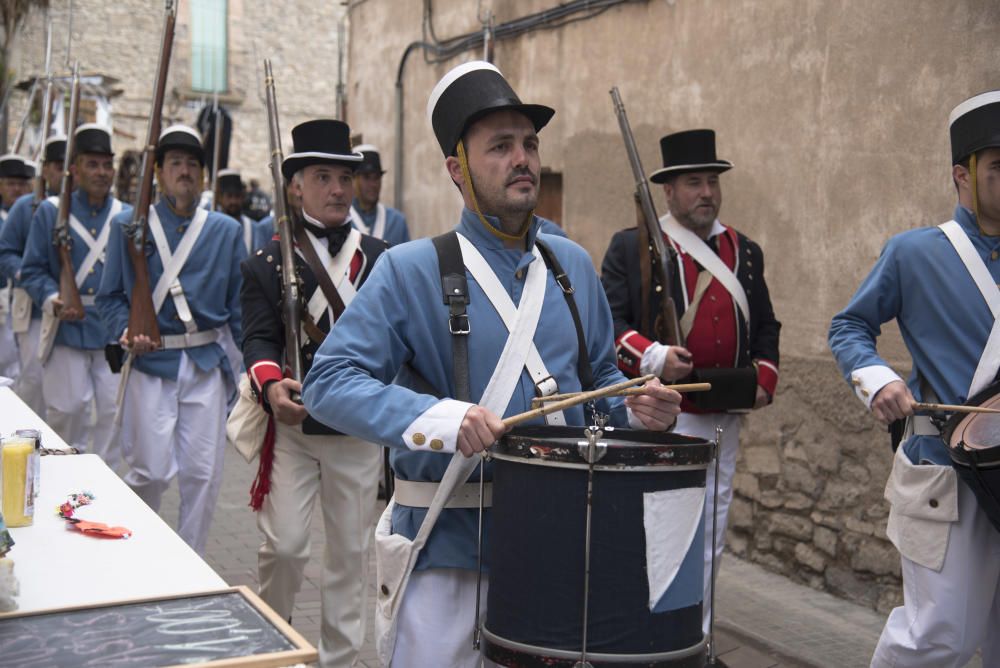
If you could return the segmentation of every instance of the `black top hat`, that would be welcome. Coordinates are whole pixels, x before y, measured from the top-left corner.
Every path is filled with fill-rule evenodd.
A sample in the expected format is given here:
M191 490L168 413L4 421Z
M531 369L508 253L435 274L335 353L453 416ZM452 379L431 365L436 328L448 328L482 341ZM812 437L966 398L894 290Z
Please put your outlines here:
M522 103L510 85L495 66L485 61L473 61L455 67L440 80L432 91L428 104L427 113L437 139L446 157L455 154L457 145L470 124L489 113L506 109L517 111L528 117L537 132L547 124L555 112L552 108L541 105Z
M359 173L368 172L372 172L384 175L385 171L381 166L379 150L371 144L364 144L354 148L355 151L362 154L363 159L356 171Z
M78 126L74 134L74 155L88 153L114 156L111 146L111 132L109 128L95 123L89 123Z
M661 152L664 166L651 174L649 178L653 183L663 183L673 175L697 171L710 171L721 173L734 167L731 162L716 158L715 131L708 129L698 129L679 132L664 136L660 141Z
M67 145L66 137L61 135L55 135L47 139L45 144L43 158L43 163L54 162L63 163L65 160L66 145Z
M155 153L156 163L161 165L167 151L176 149L186 151L194 155L203 167L205 163L205 156L200 135L192 128L179 124L175 124L166 128L161 132Z
M227 192L237 192L242 193L244 190L244 185L241 179L241 175L237 170L231 169L223 169L218 172L217 177L217 187L220 193Z
M362 154L352 151L350 140L350 127L342 121L330 119L317 119L302 123L292 129L293 153L285 158L282 164L282 173L289 181L295 173L309 165L331 163L344 165L354 170L363 159Z
M0 157L0 177L5 178L27 179L34 178L35 174L35 165L21 156L14 154L5 154Z
M949 120L952 155L952 164L958 164L976 152L985 148L1000 146L1000 91L989 91L977 95L962 102L952 110Z

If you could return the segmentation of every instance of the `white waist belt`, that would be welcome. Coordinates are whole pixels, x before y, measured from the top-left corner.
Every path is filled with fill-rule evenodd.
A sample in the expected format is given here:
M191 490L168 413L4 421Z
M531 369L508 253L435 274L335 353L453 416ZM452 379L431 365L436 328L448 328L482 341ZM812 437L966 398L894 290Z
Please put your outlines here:
M96 300L95 296L91 295L85 295L80 298L83 306L92 306L96 305Z
M410 507L429 508L439 485L439 482L427 482L396 479L393 497L397 504ZM480 484L476 482L459 485L446 503L445 508L480 508ZM492 483L486 482L483 487L483 507L490 507L492 503Z
M940 433L939 429L934 425L929 416L923 415L916 415L908 418L905 432L905 435L919 435L938 436Z
M166 350L171 349L178 349L191 348L206 345L218 341L219 332L218 328L214 329L175 335L165 335L161 336L162 344L162 349Z

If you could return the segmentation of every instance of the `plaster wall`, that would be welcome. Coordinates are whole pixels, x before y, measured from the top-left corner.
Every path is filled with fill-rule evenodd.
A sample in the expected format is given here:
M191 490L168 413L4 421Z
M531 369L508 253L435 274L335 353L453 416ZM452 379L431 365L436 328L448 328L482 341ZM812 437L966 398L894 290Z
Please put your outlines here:
M524 100L554 106L557 116L540 134L543 166L562 173L564 225L571 237L586 248L598 267L612 233L633 224L632 179L608 92L614 84L620 88L647 174L660 164L658 137L695 126L717 129L719 154L737 166L722 177L724 197L721 219L762 244L767 260L767 278L782 330L782 378L774 405L747 418L730 537L730 549L799 580L885 610L899 601L898 556L883 535L887 508L881 494L891 461L887 436L843 382L825 345L830 318L847 302L891 234L949 219L956 200L950 177L947 120L951 108L968 96L1000 85L991 48L1000 33L1000 6L989 0L888 0L876 4L853 0L642 0L615 7L590 19L496 43L494 60ZM399 71L403 94L402 165L389 154L386 194L402 176L402 198L395 203L407 213L414 236L437 234L453 226L462 202L447 176L424 109L433 84L453 65L481 56L480 49L434 64L418 49L399 67L407 44L431 37L421 31L424 2L389 0L361 0L350 7L350 92L348 120L385 151L398 139L394 85ZM562 4L547 0L432 0L432 23L438 40L482 29L477 12L492 11L497 24ZM902 375L910 363L894 324L885 327L879 350ZM658 209L666 211L661 191L653 189Z

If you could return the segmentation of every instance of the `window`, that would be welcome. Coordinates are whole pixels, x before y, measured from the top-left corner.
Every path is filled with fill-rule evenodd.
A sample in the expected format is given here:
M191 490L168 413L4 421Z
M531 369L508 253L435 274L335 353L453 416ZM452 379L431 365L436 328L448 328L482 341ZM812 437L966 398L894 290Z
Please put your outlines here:
M194 91L208 93L228 91L227 70L228 66L227 49L227 0L191 0L192 87Z

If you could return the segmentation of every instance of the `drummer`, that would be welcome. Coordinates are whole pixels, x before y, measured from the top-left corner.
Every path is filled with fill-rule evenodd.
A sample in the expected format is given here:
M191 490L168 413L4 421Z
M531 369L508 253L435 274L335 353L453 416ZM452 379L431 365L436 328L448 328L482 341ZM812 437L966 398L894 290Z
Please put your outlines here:
M997 374L1000 356L984 352L1000 342L1000 332L986 300L999 300L1000 206L1000 90L974 96L955 107L950 116L952 176L959 197L952 222L906 231L890 239L873 269L845 309L833 318L828 340L844 376L877 419L885 423L905 419L904 439L896 453L885 496L892 504L886 532L901 554L905 605L892 609L874 654L872 666L963 666L980 647L984 666L1000 666L1000 548L1000 536L978 504L971 489L958 482L945 445L927 416L914 416L914 400L960 404L983 389ZM882 324L896 318L912 359L913 372L906 384L877 353L876 340Z
M532 214L538 198L540 163L538 134L555 112L546 106L523 104L497 68L483 61L457 66L438 83L430 97L427 113L443 154L448 177L460 189L465 205L453 233L397 246L388 251L318 351L304 385L304 403L310 414L340 431L392 448L391 464L397 479L396 504L389 507L394 542L413 538L424 519L432 497L455 451L458 464L480 465L478 456L507 431L500 417L528 411L535 395L585 390L580 377L590 371L596 388L624 380L616 366L610 310L588 253L568 239L539 232L539 218ZM376 640L381 660L394 666L478 666L481 658L472 648L477 575L478 470L473 470L465 493L453 496L419 555L395 617L397 633L384 632ZM615 426L665 430L674 423L681 396L653 381L643 395L610 399L604 408ZM388 628L398 582L384 577L392 564L380 563L377 622ZM543 243L566 272L573 294L561 290L541 254ZM582 405L551 417L550 424L586 424ZM580 315L576 325L567 300L572 299ZM516 332L511 337L499 313L504 313ZM377 550L386 546L386 536L377 530ZM442 299L442 275L445 279L449 300ZM485 463L485 479L491 479L491 467Z

